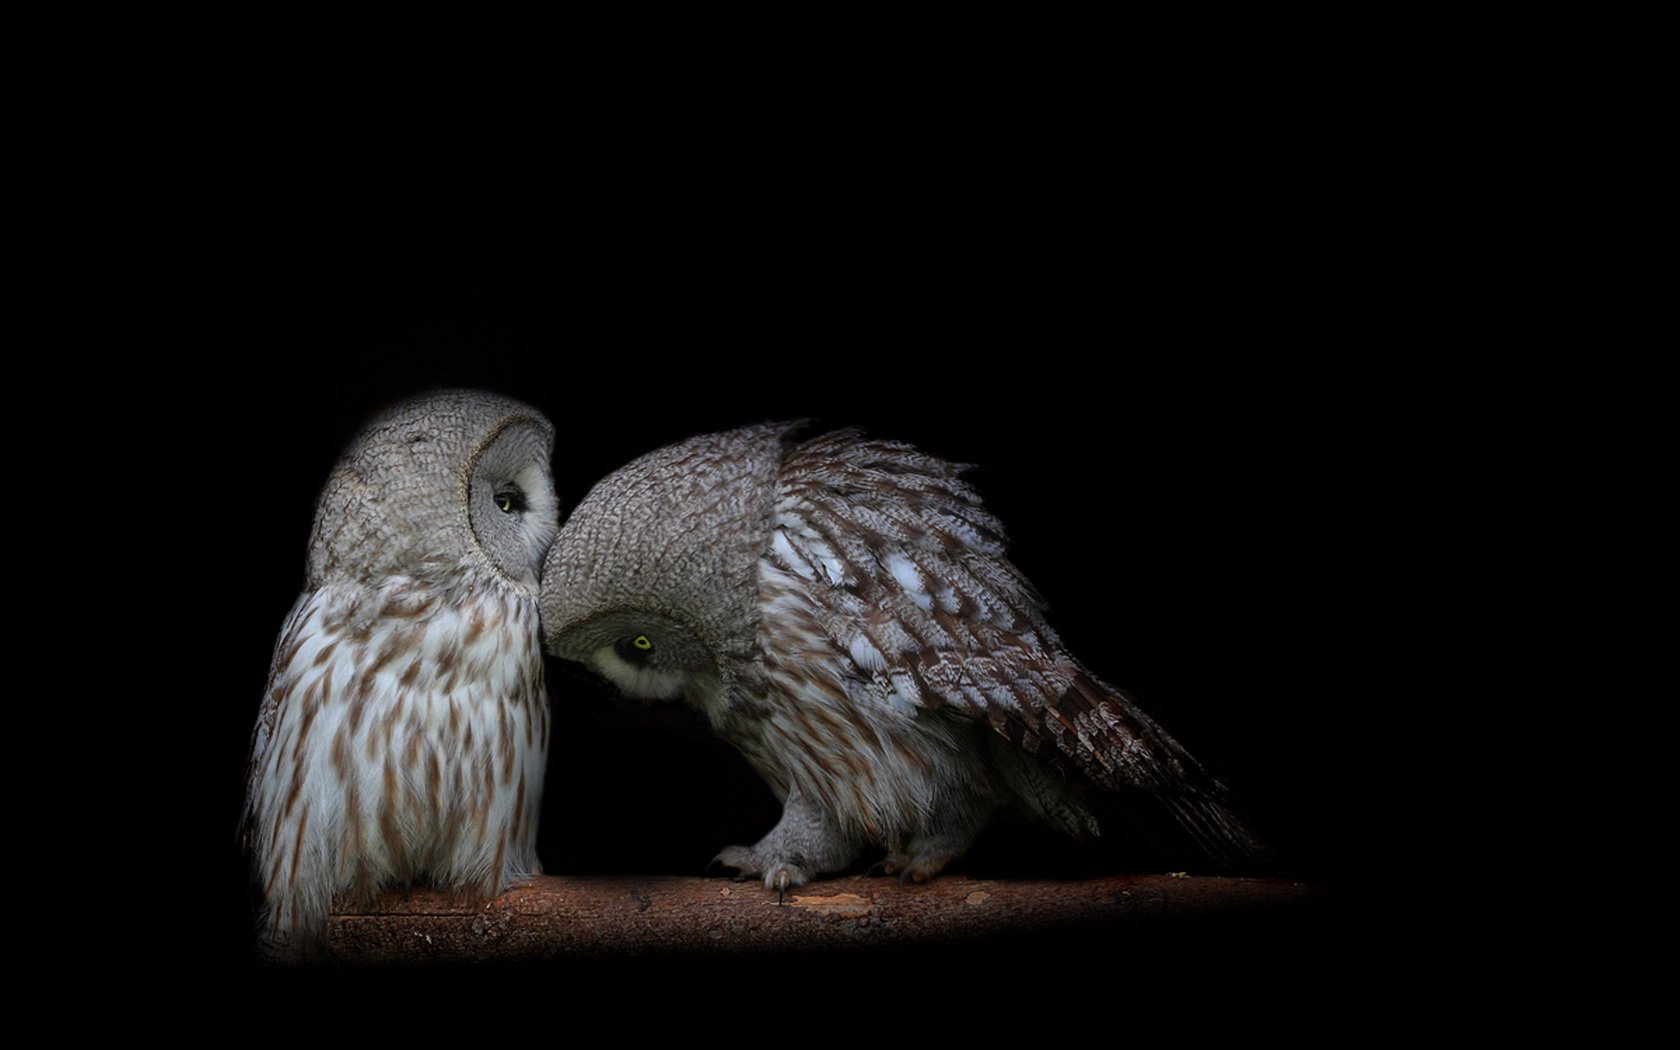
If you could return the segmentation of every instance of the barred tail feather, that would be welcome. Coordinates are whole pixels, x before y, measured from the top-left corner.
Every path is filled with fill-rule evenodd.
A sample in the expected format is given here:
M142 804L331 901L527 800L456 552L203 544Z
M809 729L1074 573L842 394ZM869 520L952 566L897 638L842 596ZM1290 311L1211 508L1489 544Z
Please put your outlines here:
M1178 822L1205 853L1228 869L1239 870L1270 866L1274 860L1271 851L1223 802L1203 797L1162 796L1161 801Z
M1138 789L1155 797L1208 856L1230 869L1271 864L1271 852L1227 804L1228 789L1122 692L1080 669L1069 688L1052 708L1079 729L1072 756L1085 773L1109 789Z

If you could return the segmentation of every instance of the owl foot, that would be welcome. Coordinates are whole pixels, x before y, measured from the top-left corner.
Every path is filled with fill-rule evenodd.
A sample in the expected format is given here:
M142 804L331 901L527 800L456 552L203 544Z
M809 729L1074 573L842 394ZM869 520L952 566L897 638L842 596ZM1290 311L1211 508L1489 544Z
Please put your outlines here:
M762 857L755 849L739 846L728 846L712 859L713 864L735 869L743 877L762 875L765 888L776 890L779 898L789 889L811 882L812 872L808 871L802 857L782 858Z
M733 845L725 848L712 858L708 865L708 871L717 867L734 869L739 877L758 875L761 871L751 848Z
M914 855L901 852L895 852L885 857L869 870L872 874L878 872L885 875L897 874L900 885L910 882L924 883L943 870L958 854L936 854L926 853Z

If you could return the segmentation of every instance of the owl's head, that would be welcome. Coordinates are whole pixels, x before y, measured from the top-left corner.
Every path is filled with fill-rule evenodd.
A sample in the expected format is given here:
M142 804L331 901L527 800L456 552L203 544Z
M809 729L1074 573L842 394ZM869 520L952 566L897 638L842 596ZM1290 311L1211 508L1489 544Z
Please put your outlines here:
M332 472L318 502L308 561L309 586L346 579L368 584L394 576L406 576L445 586L488 574L534 592L543 554L557 531L557 505L549 468L554 428L537 410L509 399L480 391L442 390L403 402L378 415L347 448Z
M702 694L731 685L742 662L753 659L758 621L755 568L767 545L774 508L777 472L795 424L769 424L693 438L643 456L599 482L570 515L544 562L541 599L545 644L551 654L591 666L631 696L647 699L702 698Z

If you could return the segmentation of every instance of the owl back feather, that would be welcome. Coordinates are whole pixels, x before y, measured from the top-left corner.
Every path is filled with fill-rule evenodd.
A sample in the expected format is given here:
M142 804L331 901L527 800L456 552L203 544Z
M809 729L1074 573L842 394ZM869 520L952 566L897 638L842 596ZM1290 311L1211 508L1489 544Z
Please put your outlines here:
M953 710L984 723L1035 761L993 763L1020 805L1069 831L1095 831L1090 811L1035 762L1109 790L1143 791L1159 800L1206 852L1228 865L1264 856L1264 847L1227 806L1225 788L1126 695L1098 679L1068 653L1045 619L1045 602L1007 557L1005 531L962 477L964 468L898 443L865 438L855 430L814 437L789 452L782 466L766 561L806 583L815 622L868 686L858 696L885 714Z

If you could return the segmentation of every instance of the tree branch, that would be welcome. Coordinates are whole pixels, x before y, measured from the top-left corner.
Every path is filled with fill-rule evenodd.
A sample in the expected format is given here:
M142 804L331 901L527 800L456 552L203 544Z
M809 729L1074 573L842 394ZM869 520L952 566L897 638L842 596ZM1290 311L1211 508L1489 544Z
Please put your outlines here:
M1108 877L1068 882L984 880L943 876L924 885L899 885L894 879L857 876L818 881L788 893L783 904L759 883L675 876L538 877L488 903L475 905L431 889L387 893L364 909L343 911L329 919L328 950L345 962L450 962L619 957L659 953L786 952L947 944L1000 935L1090 931L1094 925L1125 925L1195 916L1246 915L1300 907L1323 895L1320 887L1287 880L1148 875Z

